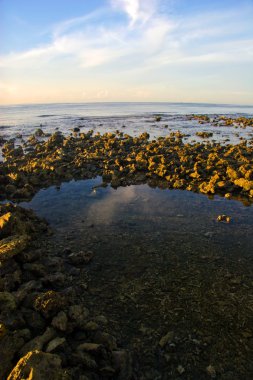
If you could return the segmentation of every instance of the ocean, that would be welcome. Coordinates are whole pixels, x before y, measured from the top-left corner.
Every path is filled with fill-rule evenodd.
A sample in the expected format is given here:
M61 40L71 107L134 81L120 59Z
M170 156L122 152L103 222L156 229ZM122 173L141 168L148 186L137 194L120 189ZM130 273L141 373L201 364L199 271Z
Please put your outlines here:
M45 132L51 133L58 129L67 134L75 127L82 127L82 131L91 130L102 133L107 132L113 132L118 129L132 135L137 135L146 131L154 138L168 134L168 131L180 130L182 133L186 133L193 136L200 127L197 121L189 121L186 115L195 114L222 115L241 116L253 116L253 106L191 103L157 103L153 102L145 103L131 103L127 102L121 103L113 102L115 103L74 103L36 104L0 106L0 136L4 138L14 138L20 133L24 138L32 133L38 128L42 128ZM220 134L224 135L224 139L228 138L228 128L219 128L219 133L213 137L220 140ZM154 117L157 113L162 116L161 121L157 124ZM247 133L244 129L240 137L246 138ZM240 141L234 137L233 143ZM216 133L216 129L212 132Z

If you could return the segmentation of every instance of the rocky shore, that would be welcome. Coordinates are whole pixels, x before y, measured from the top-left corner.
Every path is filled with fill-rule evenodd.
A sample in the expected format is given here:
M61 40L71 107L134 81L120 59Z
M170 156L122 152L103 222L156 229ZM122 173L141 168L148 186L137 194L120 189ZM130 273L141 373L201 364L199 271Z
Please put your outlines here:
M132 369L132 360L129 352L118 346L116 338L109 333L108 320L102 315L93 315L85 305L82 293L87 287L83 273L83 268L88 264L92 257L92 252L88 251L70 255L68 251L57 253L57 247L49 245L47 238L50 233L46 222L37 218L32 212L10 204L0 205L0 278L0 378L9 380L34 379L107 379L116 377L118 379L131 379L133 374ZM76 276L75 281L71 282L72 275Z
M236 145L229 144L225 145L215 142L209 142L210 134L205 134L201 137L208 138L201 143L183 143L184 135L179 132L174 132L166 137L161 137L156 140L150 140L148 133L144 133L137 137L132 137L119 131L115 133L95 134L91 131L83 134L77 127L70 136L65 136L61 133L57 132L49 136L44 136L43 130L39 130L26 141L23 146L16 147L13 140L6 142L2 148L4 160L0 167L0 189L1 199L7 199L16 201L30 199L41 188L73 179L84 179L102 175L103 185L109 183L115 188L132 184L147 183L151 186L158 186L166 188L183 189L210 195L219 194L228 198L239 197L249 200L253 200L253 152L252 148L253 140L244 141Z
M76 252L69 251L67 247L59 253L57 246L52 244L48 238L52 233L46 222L40 219L31 211L10 203L2 203L0 209L0 379L16 380L27 379L41 380L48 379L84 380L88 379L116 379L123 380L138 379L137 370L138 365L132 353L120 344L115 336L107 318L97 313L95 308L91 310L86 303L85 292L87 288L85 269L90 263L94 253L89 249ZM208 141L210 134L203 135L203 143L184 143L182 134L177 132L156 140L150 140L147 132L137 137L132 137L121 132L100 134L84 133L77 129L68 137L59 132L46 137L43 130L39 130L26 141L23 146L16 146L14 140L2 141L2 149L4 161L0 163L0 199L16 202L29 200L42 188L74 179L85 179L102 176L102 187L110 183L113 188L134 184L147 183L152 187L180 189L203 193L211 196L218 194L227 198L235 198L251 204L253 197L253 139L234 145L225 145ZM169 333L160 338L159 349L163 350L172 337ZM207 367L205 377L216 378L215 370L211 365ZM176 370L179 377L185 372L184 367L178 366ZM200 122L208 122L203 116Z

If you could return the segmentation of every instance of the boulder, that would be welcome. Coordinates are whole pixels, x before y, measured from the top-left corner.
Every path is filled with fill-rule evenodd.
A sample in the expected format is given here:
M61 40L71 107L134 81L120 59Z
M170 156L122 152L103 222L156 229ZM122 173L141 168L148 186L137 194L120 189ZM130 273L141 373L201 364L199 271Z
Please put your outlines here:
M37 296L35 300L34 305L35 310L39 311L45 318L49 318L55 316L66 304L66 299L63 295L58 292L57 292L50 290Z
M66 331L67 329L67 323L68 321L66 313L62 311L60 311L53 319L51 325L52 323L52 326L61 331Z
M14 235L9 237L5 238L0 241L0 262L9 259L23 251L27 246L29 238L27 235Z
M35 351L28 352L25 356L21 358L8 376L7 380L62 380L65 378L64 373L61 366L61 361L60 357L56 355L35 350Z

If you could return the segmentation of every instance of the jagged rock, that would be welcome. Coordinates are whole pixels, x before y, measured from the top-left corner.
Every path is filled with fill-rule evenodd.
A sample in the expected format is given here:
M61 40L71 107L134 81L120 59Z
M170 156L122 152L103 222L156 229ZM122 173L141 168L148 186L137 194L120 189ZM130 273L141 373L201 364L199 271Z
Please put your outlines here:
M66 304L66 299L63 295L58 292L52 291L50 290L37 296L35 300L34 305L35 310L36 310L42 313L42 315L46 318L52 317L58 313Z
M85 307L81 305L72 305L74 306L70 306L68 313L69 317L74 323L75 326L80 327L84 326L86 324L87 318L89 315L89 310Z
M78 251L80 252L71 253L68 257L69 260L72 264L77 265L88 264L92 259L94 255L92 251Z
M46 352L50 352L49 353L53 351L58 347L62 345L64 343L65 343L66 340L63 336L63 338L57 337L56 338L49 342L46 348Z
M25 340L20 332L9 333L7 332L1 337L0 346L0 379L5 379L7 375L10 371L12 367L12 362L15 355L25 343Z
M52 286L57 289L57 288L60 289L63 287L66 282L67 276L64 274L60 272L57 272L53 274L49 274L42 279L43 284L51 287Z
M77 350L85 351L91 353L99 353L103 349L103 345L102 344L90 343L82 343L84 344L80 344L77 348Z
M98 331L95 335L94 340L95 343L99 343L102 344L110 350L116 350L117 348L117 342L115 337L110 334L103 332Z
M97 369L98 366L96 360L87 352L79 350L80 351L78 351L72 355L72 360L76 363L81 364L87 368L90 369Z
M45 135L44 131L40 128L38 128L34 133L34 135L40 137L45 136Z
M231 219L229 216L225 215L220 215L217 217L217 221L221 222L230 223Z
M15 331L13 330L21 329L26 327L26 324L21 311L18 309L16 309L12 311L6 311L1 313L1 317L7 327L10 331Z
M23 251L27 246L29 239L28 235L15 235L2 239L0 242L0 262L9 259Z
M0 292L0 313L5 312L9 312L7 313L13 312L16 308L17 307L15 298L11 293L7 292Z
M174 335L173 331L169 331L168 333L161 338L159 342L159 346L162 348L164 348L168 342L172 341L172 340L174 336Z
M112 360L114 369L118 372L117 379L119 380L128 380L132 379L133 370L132 363L132 359L131 355L128 351L124 350L121 350L117 351L113 351L112 354Z
M22 311L23 317L26 323L29 327L32 330L38 334L43 332L46 326L46 323L44 319L40 314L40 313L34 310L29 309L25 309L23 310Z
M61 331L66 331L67 327L67 323L68 321L66 313L62 311L60 311L53 319L51 325L52 323L52 326Z
M33 280L26 282L21 285L15 294L15 296L18 304L24 301L24 299L31 295L33 291L38 291L42 288L42 284L40 280Z
M25 356L21 358L8 376L7 380L23 380L27 379L32 380L61 380L66 379L64 372L61 366L61 360L59 356L53 354L41 352L37 350L28 352Z
M37 277L44 277L46 274L46 269L44 265L37 263L27 263L23 264L23 270L26 271L30 272L33 275Z
M25 344L20 351L20 356L24 356L26 354L30 351L37 350L42 350L44 345L54 338L56 336L56 332L53 328L49 327L48 327L44 333L43 335L37 336L33 339Z
M84 329L88 331L97 331L99 329L99 325L95 322L94 321L90 321L88 322L84 325Z

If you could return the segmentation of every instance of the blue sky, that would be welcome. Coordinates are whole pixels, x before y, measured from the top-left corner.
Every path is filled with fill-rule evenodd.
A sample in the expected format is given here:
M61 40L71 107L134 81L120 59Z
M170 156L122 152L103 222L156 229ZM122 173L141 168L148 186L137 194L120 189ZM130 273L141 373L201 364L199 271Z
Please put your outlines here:
M253 104L253 0L214 0L210 1L196 0L48 0L39 1L28 0L0 0L1 33L0 48L0 104L60 102L121 101L169 101Z

